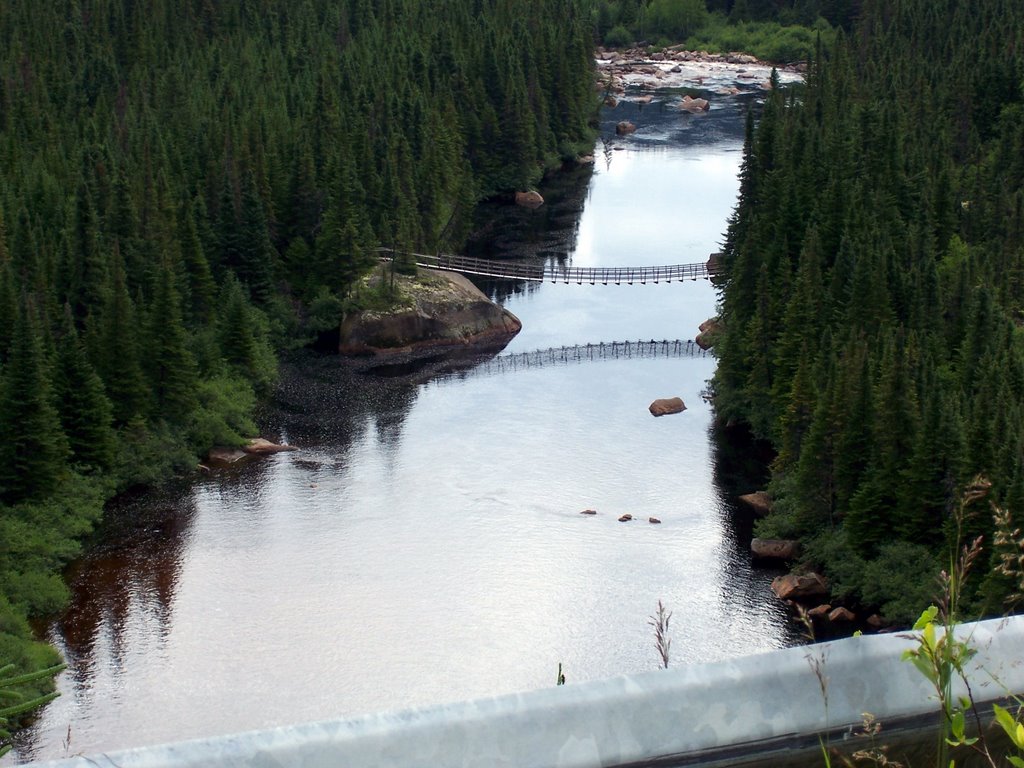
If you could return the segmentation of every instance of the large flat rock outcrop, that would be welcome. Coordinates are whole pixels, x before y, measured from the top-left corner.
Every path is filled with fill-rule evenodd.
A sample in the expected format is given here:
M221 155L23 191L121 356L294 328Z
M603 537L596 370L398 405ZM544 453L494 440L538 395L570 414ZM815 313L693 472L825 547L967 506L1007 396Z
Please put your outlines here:
M518 333L523 324L514 315L489 299L463 275L420 268L417 278L401 278L402 304L388 311L365 310L345 316L340 325L339 352L346 355L384 355L466 349L477 346L483 349L502 347Z

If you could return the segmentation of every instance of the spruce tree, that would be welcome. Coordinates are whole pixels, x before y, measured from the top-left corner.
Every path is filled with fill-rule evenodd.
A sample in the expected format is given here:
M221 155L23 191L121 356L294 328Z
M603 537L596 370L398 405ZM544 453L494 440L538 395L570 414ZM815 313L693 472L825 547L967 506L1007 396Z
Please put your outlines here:
M67 471L65 462L69 452L67 438L62 430L57 410L54 406L49 369L45 359L35 300L23 295L19 305L9 358L0 383L0 432L5 438L0 444L0 498L7 503L41 499L54 492Z
M113 410L99 377L88 360L74 324L71 308L66 306L61 338L58 342L53 379L55 400L63 430L67 438L73 464L97 470L108 470L113 467L116 448L115 436L112 426Z
M198 406L196 391L198 376L196 361L188 347L188 340L182 317L180 297L176 289L173 266L165 259L160 265L152 305L149 309L150 321L144 339L144 358L149 387L158 413L169 422L181 425L187 424Z

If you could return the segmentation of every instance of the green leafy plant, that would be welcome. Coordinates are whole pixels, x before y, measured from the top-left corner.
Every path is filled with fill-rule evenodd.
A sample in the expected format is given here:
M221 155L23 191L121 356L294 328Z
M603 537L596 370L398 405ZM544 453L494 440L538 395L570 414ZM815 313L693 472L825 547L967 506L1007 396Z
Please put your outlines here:
M14 663L0 667L0 758L11 750L11 733L7 729L14 718L20 717L44 705L58 696L58 691L25 699L19 688L31 682L52 677L64 669L65 665L58 665L18 675L11 674L16 670Z
M1006 709L994 703L993 708L996 722L1002 729L1020 755L1007 755L1007 761L1016 768L1024 768L1024 724L1019 721Z
M972 646L970 636L959 638L954 630L959 623L958 613L964 585L973 566L982 552L982 537L975 538L968 544L962 544L963 529L970 504L986 496L992 484L978 475L964 491L957 512L954 516L955 530L953 555L949 570L940 574L941 596L938 605L932 605L923 612L912 629L917 646L904 651L902 658L912 663L931 684L938 700L942 719L937 752L937 766L955 766L955 760L947 760L949 748L967 747L973 750L986 764L995 768L998 764L987 742L980 712L974 697L966 669L978 651ZM993 704L996 720L1018 752L1024 752L1024 726L1004 708ZM1007 761L1018 768L1024 768L1024 759L1018 755L1007 755ZM953 686L959 680L967 692L965 696L953 696ZM968 732L969 719L975 723L974 735Z

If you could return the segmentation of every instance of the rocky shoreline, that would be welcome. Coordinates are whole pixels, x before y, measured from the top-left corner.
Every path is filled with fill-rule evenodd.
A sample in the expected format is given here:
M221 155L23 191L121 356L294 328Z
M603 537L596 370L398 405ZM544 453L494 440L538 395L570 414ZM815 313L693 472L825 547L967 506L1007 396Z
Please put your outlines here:
M803 62L781 65L760 61L751 55L737 52L721 54L687 50L680 45L656 52L643 48L630 48L621 50L598 48L595 53L598 76L596 89L605 95L609 106L614 106L616 97L622 96L631 88L650 90L661 88L695 88L725 95L734 95L745 90L765 90L771 88L770 77L773 68L777 71L782 82L794 82L802 79L806 66ZM636 98L642 102L648 96L642 95ZM682 107L691 111L698 111L691 107Z

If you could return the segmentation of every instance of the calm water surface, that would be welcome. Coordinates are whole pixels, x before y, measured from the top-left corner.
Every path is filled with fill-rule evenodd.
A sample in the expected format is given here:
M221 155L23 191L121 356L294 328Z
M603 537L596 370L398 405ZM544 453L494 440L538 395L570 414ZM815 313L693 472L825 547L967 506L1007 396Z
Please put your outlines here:
M104 544L72 569L73 604L48 633L70 662L55 700L27 736L16 759L51 758L552 686L560 662L570 683L656 668L658 662L648 621L660 599L672 612L672 663L698 663L770 649L792 642L792 629L767 592L772 572L750 568L748 524L732 500L758 481L744 472L744 458L711 434L711 409L701 398L714 358L624 360L550 366L508 373L452 373L381 379L344 373L335 359L309 355L286 367L277 403L264 415L266 432L304 447L162 493L124 501L114 515ZM615 120L632 118L641 128L617 150L598 144L596 166L566 174L542 189L549 203L536 212L496 207L481 213L488 233L472 245L475 250L564 260L575 266L669 264L702 261L716 249L736 196L744 101L718 98L710 115L686 117L656 101L642 110L628 102L606 115L603 134L613 138ZM480 284L523 320L524 329L506 351L615 340L693 338L701 321L714 314L715 289L706 281L654 286ZM646 411L651 399L679 395L689 407L684 414L654 420Z

